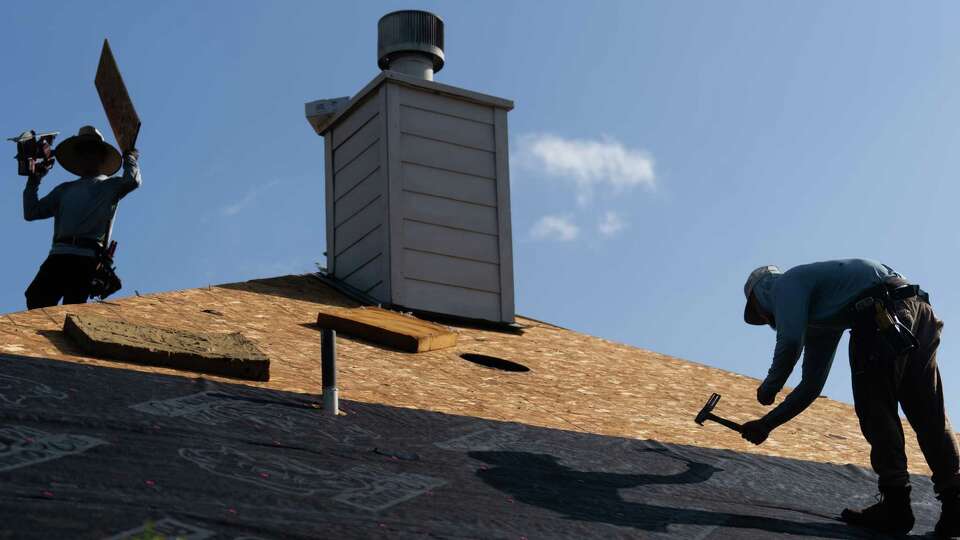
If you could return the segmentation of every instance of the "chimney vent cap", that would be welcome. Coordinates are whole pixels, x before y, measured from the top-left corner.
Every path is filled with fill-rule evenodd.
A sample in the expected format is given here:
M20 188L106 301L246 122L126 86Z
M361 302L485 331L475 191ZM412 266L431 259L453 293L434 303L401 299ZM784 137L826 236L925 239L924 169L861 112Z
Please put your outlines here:
M442 19L433 13L417 10L402 10L389 13L380 18L378 25L378 66L383 70L387 70L393 57L402 53L420 53L431 57L435 73L444 66L444 24Z

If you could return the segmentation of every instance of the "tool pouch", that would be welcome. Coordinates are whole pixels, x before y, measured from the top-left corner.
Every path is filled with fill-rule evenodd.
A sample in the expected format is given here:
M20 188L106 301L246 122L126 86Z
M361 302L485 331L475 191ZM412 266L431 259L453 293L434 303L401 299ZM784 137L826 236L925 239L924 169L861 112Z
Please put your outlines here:
M916 349L920 343L908 327L901 322L897 315L893 301L890 297L889 292L885 291L878 297L873 299L873 317L877 332L878 342L884 346L889 354L896 356L905 355Z
M97 263L91 283L90 298L98 297L101 301L109 296L122 288L122 283L117 275L113 262L113 257L116 247L116 242L111 242L109 249L102 249L98 250L97 259Z
M858 320L869 325L875 329L878 341L888 354L895 356L900 356L911 352L919 346L919 342L909 328L901 322L897 315L894 303L887 288L878 288L875 293L860 300L854 305L854 311ZM922 301L926 301L925 294L917 294Z

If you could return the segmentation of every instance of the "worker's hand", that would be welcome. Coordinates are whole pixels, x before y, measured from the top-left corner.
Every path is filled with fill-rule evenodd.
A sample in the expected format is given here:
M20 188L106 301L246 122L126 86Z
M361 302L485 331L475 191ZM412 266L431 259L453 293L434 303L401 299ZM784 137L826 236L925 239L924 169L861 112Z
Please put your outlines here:
M741 432L742 438L756 445L762 444L769 437L770 430L762 420L753 420L742 425Z
M761 384L757 389L757 401L761 404L767 406L771 405L775 400L777 392L772 392L764 390L764 386Z
M33 173L28 178L38 183L53 167L55 162L54 158L50 158L48 159L39 159L34 162L33 169Z
M132 157L134 160L138 160L140 156L139 150L135 148L134 148L124 152L124 157L126 158L128 156Z

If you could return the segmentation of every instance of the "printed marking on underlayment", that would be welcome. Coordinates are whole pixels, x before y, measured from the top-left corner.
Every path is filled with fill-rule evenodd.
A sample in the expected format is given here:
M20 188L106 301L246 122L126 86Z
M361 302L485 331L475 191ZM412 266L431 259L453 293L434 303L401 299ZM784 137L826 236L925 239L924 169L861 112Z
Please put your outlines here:
M45 384L25 378L8 375L0 374L0 405L15 407L20 407L25 405L28 400L65 400L68 394L57 391Z
M442 449L456 451L483 451L506 450L514 447L521 441L522 437L519 428L491 428L483 429L445 441L435 442L434 446Z
M165 518L153 523L149 523L120 533L103 540L130 540L144 538L173 538L187 540L203 540L215 536L215 532L169 518Z
M335 472L318 468L294 459L276 455L253 452L244 452L225 446L215 450L199 448L182 448L178 451L180 456L213 474L237 480L282 493L302 496L311 495L320 489L338 481L341 475Z
M0 426L0 472L12 470L84 452L96 446L108 444L107 442L96 438L83 435L69 434L54 434L23 426L8 426Z
M295 459L259 452L245 452L221 445L217 450L198 448L183 448L179 450L180 456L213 474L252 484L265 489L297 496L322 495L331 496L339 502L370 511L379 511L411 499L445 484L445 480L423 475L407 473L394 473L380 469L361 466L344 471L333 471L319 468Z
M242 396L236 396L222 392L201 392L194 394L163 400L149 401L129 406L133 409L148 414L173 418L180 418L199 424L215 426L243 420L289 433L301 433L306 429L340 443L349 445L356 444L363 444L370 440L379 438L378 434L351 424L345 426L329 421L329 429L317 429L318 425L327 421L327 417L322 416L315 411L278 404L247 400Z
M358 508L370 511L380 511L423 494L446 484L444 480L424 475L408 473L391 474L378 469L360 466L349 470L343 473L353 481L359 481L364 484L360 487L343 492L333 499Z

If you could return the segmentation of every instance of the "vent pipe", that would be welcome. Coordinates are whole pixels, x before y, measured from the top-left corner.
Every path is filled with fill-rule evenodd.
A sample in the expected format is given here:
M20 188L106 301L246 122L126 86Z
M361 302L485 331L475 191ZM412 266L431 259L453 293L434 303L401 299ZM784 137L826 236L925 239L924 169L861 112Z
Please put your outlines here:
M390 13L382 17L378 23L378 64L381 70L390 70L431 81L435 73L441 70L444 64L443 44L444 40L442 19L436 15L425 11L413 10L404 10Z

